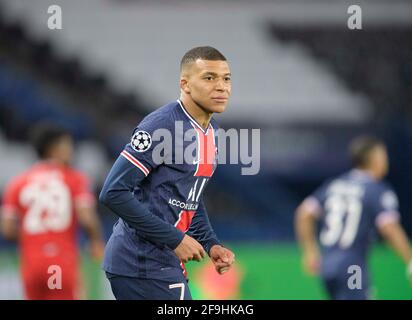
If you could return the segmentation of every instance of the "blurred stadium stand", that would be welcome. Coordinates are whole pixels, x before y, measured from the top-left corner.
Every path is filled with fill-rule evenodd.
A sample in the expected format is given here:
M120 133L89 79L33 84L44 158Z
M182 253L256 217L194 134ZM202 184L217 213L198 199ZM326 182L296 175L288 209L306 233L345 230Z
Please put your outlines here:
M90 0L86 7L83 1L39 1L0 0L0 133L1 161L7 169L1 178L0 191L8 179L31 163L33 156L27 144L28 130L35 121L49 119L69 128L79 141L78 166L93 174L97 192L113 160L127 141L133 127L152 109L178 97L178 63L182 54L193 45L210 44L222 50L230 61L234 78L233 99L227 112L216 117L224 128L261 128L261 173L257 176L240 176L240 166L221 166L208 190L206 199L212 220L222 238L232 240L290 240L294 238L292 226L294 208L299 201L325 178L347 169L349 165L345 150L347 142L357 133L370 132L383 135L389 144L392 160L392 169L389 178L400 196L405 227L412 232L412 220L408 214L412 207L412 200L408 193L412 175L409 163L412 159L411 105L412 77L410 36L412 29L410 17L411 5L406 2L393 2L390 8L383 2L366 2L371 10L364 10L366 20L375 26L372 30L350 31L346 29L347 1L325 2L260 1L252 6L246 1L223 1L218 11L201 1L108 1ZM47 30L47 6L58 3L63 8L63 30ZM101 215L107 221L106 230L108 235L114 218L101 207Z
M143 94L141 98L151 110L177 96L178 86L179 59L188 48L205 43L221 48L230 61L235 78L232 108L219 118L225 123L242 122L253 122L258 125L301 121L306 122L361 122L367 118L369 109L363 95L357 96L344 87L338 77L309 57L302 46L286 46L270 38L264 23L279 16L276 3L264 2L260 5L253 5L242 2L233 7L231 1L223 1L218 10L200 1L189 4L185 1L127 1L123 2L91 0L86 8L81 0L52 2L61 5L64 13L64 25L62 30L51 32L46 27L44 9L51 3L47 0L39 0L35 2L9 1L3 0L8 19L18 19L28 26L28 30L34 38L50 40L59 54L68 57L77 56L88 70L108 75L109 82L119 90ZM262 111L250 118L250 105ZM290 16L289 25L301 17Z

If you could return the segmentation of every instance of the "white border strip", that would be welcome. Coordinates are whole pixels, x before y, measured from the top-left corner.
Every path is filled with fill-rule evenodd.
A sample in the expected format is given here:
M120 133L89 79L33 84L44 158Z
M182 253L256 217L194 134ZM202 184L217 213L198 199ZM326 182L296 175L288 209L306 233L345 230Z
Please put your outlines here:
M394 223L399 222L400 218L400 214L396 211L383 211L376 216L375 222L377 227L381 227L386 224L390 223Z
M128 152L125 150L123 150L121 154L124 157L141 170L145 175L146 177L149 173L149 170L139 161Z

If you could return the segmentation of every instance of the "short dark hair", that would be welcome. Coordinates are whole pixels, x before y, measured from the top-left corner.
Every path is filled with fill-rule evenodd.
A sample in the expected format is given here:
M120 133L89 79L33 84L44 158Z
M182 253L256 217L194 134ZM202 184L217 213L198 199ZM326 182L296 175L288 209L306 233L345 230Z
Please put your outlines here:
M201 47L196 47L191 49L185 53L181 60L180 66L180 70L182 70L185 65L195 62L198 59L206 60L219 61L217 60L223 61L227 61L226 57L219 51L216 49L210 46L199 46Z
M385 145L383 141L376 137L372 136L359 136L352 141L350 145L349 150L351 158L352 163L355 168L365 168L369 163L369 158L370 154L376 147Z
M30 131L30 139L33 146L39 158L43 159L47 158L50 147L57 142L62 138L67 136L72 137L69 131L63 128L53 124L44 122L33 127Z

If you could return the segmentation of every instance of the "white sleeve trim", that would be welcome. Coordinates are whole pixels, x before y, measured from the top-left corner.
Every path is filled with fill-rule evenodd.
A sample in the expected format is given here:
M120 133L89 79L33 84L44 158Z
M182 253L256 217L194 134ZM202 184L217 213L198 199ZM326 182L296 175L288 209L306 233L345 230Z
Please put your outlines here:
M129 161L143 172L146 177L149 173L149 170L139 161L132 155L128 152L125 150L124 149L121 153L121 155L127 159Z
M319 217L321 213L321 205L317 199L315 197L311 196L305 199L302 204L303 212L306 214L311 215L317 217Z
M377 227L381 227L384 225L391 223L399 222L400 220L400 216L399 212L395 211L382 211L382 212L378 214L375 220L375 223Z

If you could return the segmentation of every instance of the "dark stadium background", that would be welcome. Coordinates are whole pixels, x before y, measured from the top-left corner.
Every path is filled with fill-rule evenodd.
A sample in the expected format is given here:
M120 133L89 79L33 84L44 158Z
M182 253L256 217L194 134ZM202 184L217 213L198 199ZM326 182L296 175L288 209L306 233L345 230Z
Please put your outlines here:
M319 281L302 274L293 229L294 210L300 201L325 179L349 169L350 164L346 152L347 142L360 133L376 134L387 142L391 160L391 170L387 179L399 195L403 226L412 237L412 3L408 1L357 1L363 12L362 30L349 30L347 9L351 2L314 0L290 1L216 1L141 0L114 1L47 0L0 0L0 194L9 179L29 166L35 158L28 142L30 128L39 121L49 120L69 129L76 138L77 150L76 165L92 177L97 196L111 164L127 142L132 129L149 111L178 97L178 65L180 58L187 49L199 45L214 45L226 55L231 65L233 77L232 100L225 115L215 116L223 128L261 128L261 170L257 176L241 176L239 165L221 165L206 192L207 207L216 232L236 253L238 269L218 279L206 264L190 263L191 285L194 298L303 299L324 299L325 295ZM411 299L412 290L407 284L403 264L386 246L378 243L371 256L375 294L378 299ZM0 238L0 299L21 299L16 246ZM83 254L83 271L89 299L104 299L112 297L99 265ZM63 15L63 30L47 29L47 8L53 4L61 5ZM102 207L98 207L107 240L116 217ZM80 233L80 243L84 249L84 236Z

